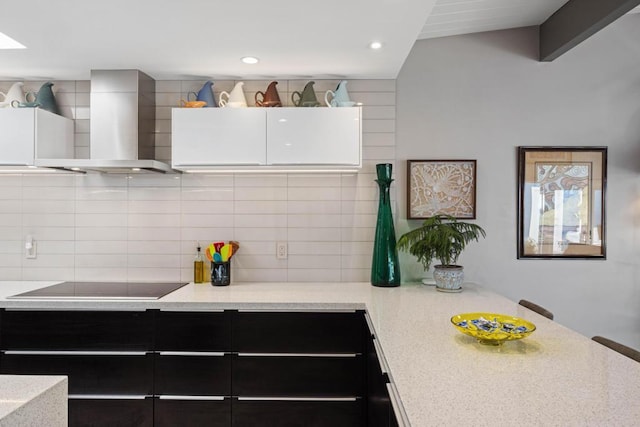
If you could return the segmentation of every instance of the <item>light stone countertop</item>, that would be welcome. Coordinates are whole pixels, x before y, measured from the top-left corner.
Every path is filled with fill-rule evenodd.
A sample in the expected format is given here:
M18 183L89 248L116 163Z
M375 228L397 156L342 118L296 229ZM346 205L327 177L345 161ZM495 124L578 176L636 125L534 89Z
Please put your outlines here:
M0 375L0 426L15 427L39 426L60 427L67 426L68 418L67 412L68 380L66 376L5 375Z
M585 426L637 426L640 422L640 364L612 351L582 335L526 309L518 304L475 284L465 284L463 293L453 294L437 292L434 287L417 284L404 285L397 288L376 288L367 283L235 283L227 287L214 287L209 284L190 284L156 301L133 301L7 300L6 296L53 284L58 282L0 282L0 307L47 309L100 309L105 310L154 308L172 310L242 309L247 310L324 310L365 309L369 315L407 419L411 426ZM453 315L467 312L494 312L521 317L533 322L538 329L526 339L506 343L497 347L481 345L472 338L458 333L449 320Z

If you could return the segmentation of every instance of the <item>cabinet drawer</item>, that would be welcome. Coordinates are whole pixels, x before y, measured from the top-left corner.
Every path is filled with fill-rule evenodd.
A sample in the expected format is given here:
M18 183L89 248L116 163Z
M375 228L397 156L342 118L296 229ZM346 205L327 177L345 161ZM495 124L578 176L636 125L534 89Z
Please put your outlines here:
M192 400L186 397L181 397L177 399L156 398L154 405L154 427L198 426L219 427L227 427L231 426L231 399L227 398L222 400Z
M174 312L162 311L157 314L156 341L156 350L163 351L231 351L231 312Z
M3 349L38 350L151 350L153 333L153 321L151 312L70 311L4 311L0 341Z
M234 396L294 396L317 397L334 397L363 396L363 365L361 356L345 357L269 356L234 356L232 376L232 392Z
M153 398L135 399L75 399L69 398L69 427L112 427L116 426L121 427L149 427L153 426Z
M153 362L151 354L145 354L132 356L100 355L47 355L3 354L0 369L3 374L63 375L67 375L69 382L69 394L122 394L151 395L153 380Z
M161 353L155 355L155 395L194 395L231 396L231 355L218 356L172 355L165 355Z
M278 312L236 312L233 321L233 347L236 352L259 352L266 353L277 352L300 353L363 353L364 345L364 321L362 313Z
M232 427L289 427L293 426L316 427L356 427L365 425L362 415L363 408L360 400L350 401L256 401L234 400L232 404Z

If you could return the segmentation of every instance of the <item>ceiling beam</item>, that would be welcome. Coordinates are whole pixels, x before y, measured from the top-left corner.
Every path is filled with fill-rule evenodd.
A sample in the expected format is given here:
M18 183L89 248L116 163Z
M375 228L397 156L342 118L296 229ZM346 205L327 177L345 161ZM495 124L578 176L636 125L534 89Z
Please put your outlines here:
M564 6L559 9L542 24L539 29L540 61L550 62L554 60L634 8L640 4L640 0L569 0Z

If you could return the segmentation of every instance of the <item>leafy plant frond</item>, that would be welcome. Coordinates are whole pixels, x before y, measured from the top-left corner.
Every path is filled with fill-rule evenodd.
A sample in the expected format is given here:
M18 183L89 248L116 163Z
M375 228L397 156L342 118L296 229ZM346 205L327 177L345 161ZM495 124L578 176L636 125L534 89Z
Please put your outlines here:
M424 221L421 226L402 235L397 242L398 249L407 252L416 257L426 271L430 267L433 259L438 259L442 265L451 265L456 263L459 256L469 242L478 241L480 237L487 237L485 232L479 225L460 221L448 215L437 215Z

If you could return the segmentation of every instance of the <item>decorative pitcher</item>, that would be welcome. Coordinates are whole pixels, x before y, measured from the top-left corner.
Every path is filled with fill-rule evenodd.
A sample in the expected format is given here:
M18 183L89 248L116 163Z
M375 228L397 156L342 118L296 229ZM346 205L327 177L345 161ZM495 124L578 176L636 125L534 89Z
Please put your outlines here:
M8 107L11 106L13 101L17 101L18 104L27 102L25 96L23 89L24 83L22 82L15 82L10 88L7 93L0 92L2 99L0 102L0 108Z
M351 107L355 105L355 102L351 101L346 86L348 81L342 80L337 86L334 91L328 90L325 93L325 97L324 97L326 105L330 107ZM331 96L331 100L328 100L329 96Z
M281 107L282 105L279 95L275 86L279 83L276 81L272 81L268 86L265 92L257 91L254 97L255 101L255 105L259 107Z
M222 91L219 96L219 106L221 107L242 108L247 106L245 95L243 89L244 82L237 82L231 92Z
M400 286L400 270L393 219L390 202L390 186L392 182L392 164L376 164L377 178L376 181L379 187L379 201L373 252L371 275L371 285L378 287L395 287Z
M188 101L192 101L191 96L195 96L195 101L201 101L206 102L205 107L216 107L218 106L213 95L213 81L207 81L197 93L191 91L188 95Z
M36 94L34 103L41 108L50 112L56 114L60 115L59 109L54 95L52 89L53 83L51 82L44 83Z
M316 97L315 91L313 87L315 81L309 81L305 86L302 92L294 91L291 97L293 104L297 107L316 107L320 105Z

